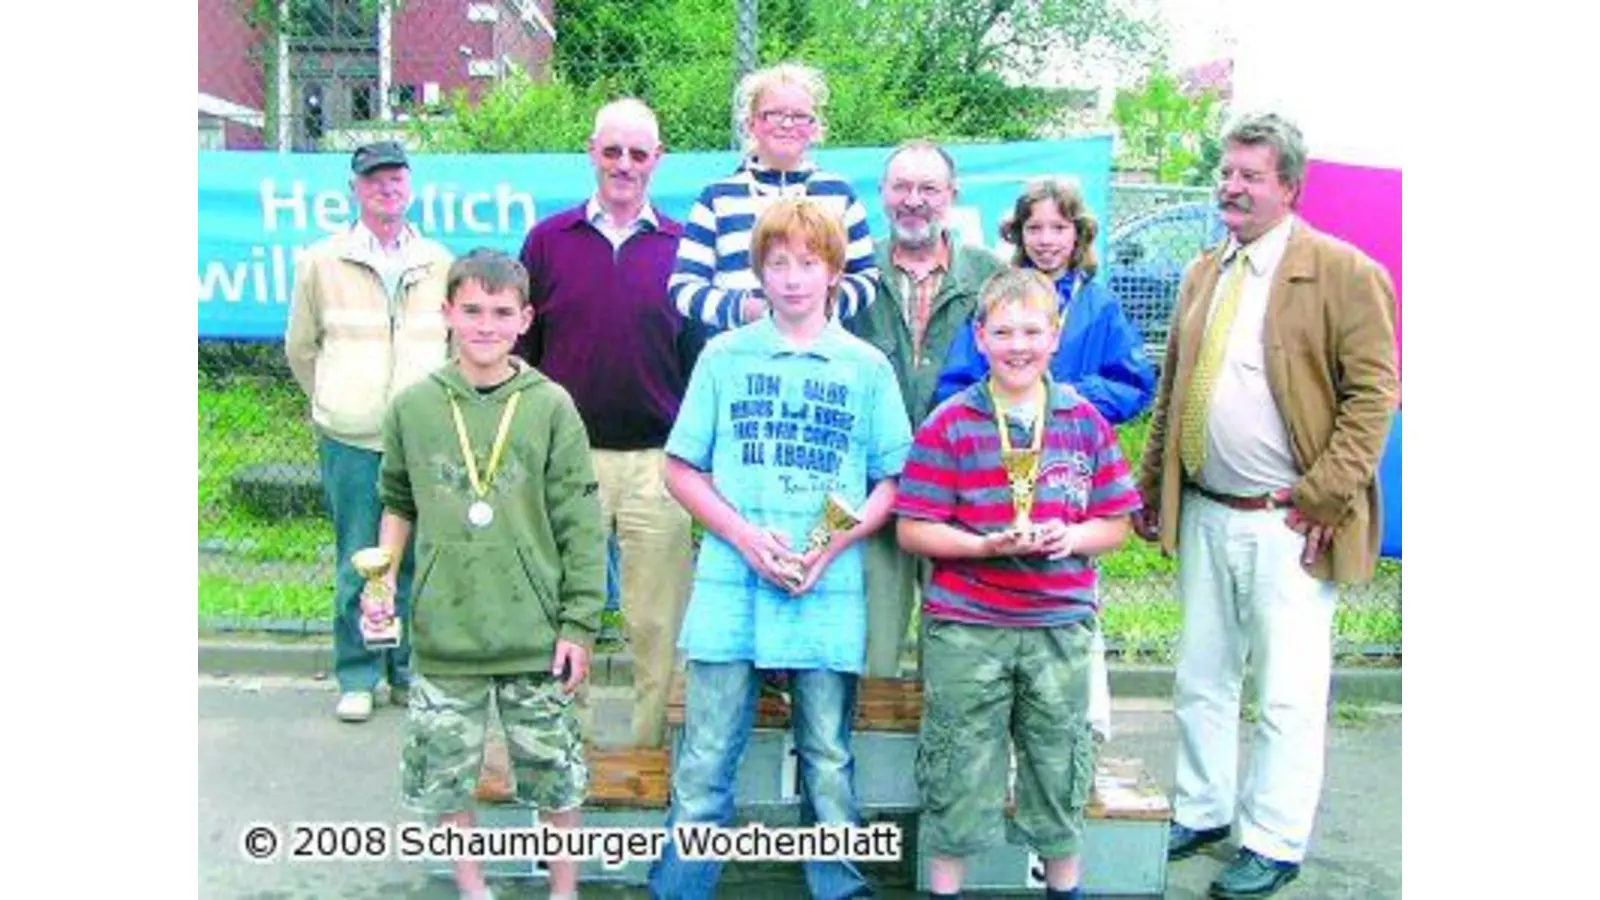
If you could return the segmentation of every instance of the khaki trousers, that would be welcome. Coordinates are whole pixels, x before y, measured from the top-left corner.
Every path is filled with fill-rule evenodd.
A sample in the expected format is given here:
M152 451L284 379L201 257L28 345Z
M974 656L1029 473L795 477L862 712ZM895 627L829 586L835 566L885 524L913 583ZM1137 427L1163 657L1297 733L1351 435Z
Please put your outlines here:
M664 746L668 697L677 659L676 646L692 583L693 559L690 515L668 494L663 477L664 453L658 449L612 451L592 450L602 512L607 529L616 535L620 558L620 603L627 641L632 654L635 697L632 719L633 746L655 748Z

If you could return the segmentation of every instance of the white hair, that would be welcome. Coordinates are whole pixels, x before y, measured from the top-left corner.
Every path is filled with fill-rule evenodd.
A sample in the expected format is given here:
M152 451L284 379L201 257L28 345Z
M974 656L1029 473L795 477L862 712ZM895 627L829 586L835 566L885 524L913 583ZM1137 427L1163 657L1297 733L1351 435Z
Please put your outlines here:
M593 130L591 134L591 140L606 126L612 124L639 124L647 126L655 140L659 141L659 125L656 115L650 107L640 100L632 97L625 97L607 103L598 110L595 116Z

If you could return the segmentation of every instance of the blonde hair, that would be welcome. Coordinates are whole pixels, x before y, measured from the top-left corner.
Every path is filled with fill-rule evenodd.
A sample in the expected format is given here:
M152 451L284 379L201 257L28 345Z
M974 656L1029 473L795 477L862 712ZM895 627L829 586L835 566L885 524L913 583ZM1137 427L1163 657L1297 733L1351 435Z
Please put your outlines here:
M985 281L981 289L975 313L978 324L983 325L993 313L1003 306L1016 305L1048 311L1051 326L1059 329L1061 320L1056 288L1048 278L1034 268L1008 268L1000 270Z
M819 70L796 63L784 63L750 72L736 86L733 97L733 108L744 112L738 118L738 135L747 154L754 149L754 139L749 128L749 121L755 116L757 105L763 93L780 84L792 84L803 90L812 101L814 114L817 118L816 133L812 143L819 144L825 139L826 128L822 112L829 99L829 90L823 75Z

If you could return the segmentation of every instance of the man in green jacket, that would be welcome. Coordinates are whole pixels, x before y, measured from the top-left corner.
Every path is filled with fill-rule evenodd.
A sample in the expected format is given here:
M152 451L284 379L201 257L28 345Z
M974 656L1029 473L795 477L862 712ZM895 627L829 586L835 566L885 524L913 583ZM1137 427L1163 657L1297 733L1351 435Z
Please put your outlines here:
M878 243L876 264L881 276L877 300L845 324L850 330L882 351L894 366L912 430L925 421L946 355L959 330L969 325L981 285L1005 264L982 247L956 244L944 224L958 193L955 162L941 146L925 140L912 140L897 147L889 157L879 189L892 240ZM867 676L897 678L911 611L930 571L926 561L900 550L893 528L884 528L867 540L865 555L868 608Z

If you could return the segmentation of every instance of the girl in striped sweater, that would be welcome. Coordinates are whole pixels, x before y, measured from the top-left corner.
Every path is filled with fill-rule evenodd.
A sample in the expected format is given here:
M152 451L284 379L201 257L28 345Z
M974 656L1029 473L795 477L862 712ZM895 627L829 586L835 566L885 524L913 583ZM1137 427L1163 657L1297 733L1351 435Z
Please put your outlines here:
M818 168L805 154L825 129L819 114L829 95L821 73L801 65L784 64L750 73L734 93L734 107L746 111L740 125L747 153L736 172L706 187L690 212L669 286L669 294L681 315L720 330L733 327L765 316L767 307L749 257L750 239L758 214L775 200L810 197L840 219L847 236L846 263L834 316L846 320L872 302L877 274L865 209L846 179Z

